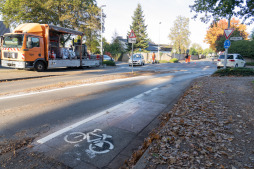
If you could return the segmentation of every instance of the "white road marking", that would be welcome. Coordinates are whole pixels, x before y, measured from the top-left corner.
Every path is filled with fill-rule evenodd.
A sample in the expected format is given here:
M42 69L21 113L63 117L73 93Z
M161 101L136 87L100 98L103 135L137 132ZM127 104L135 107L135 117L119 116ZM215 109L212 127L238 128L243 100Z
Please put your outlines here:
M123 104L127 104L132 102L136 99L138 99L145 94L147 94L159 89L157 86L156 88L154 88L145 92L134 97L117 105L110 108L94 115L80 121L67 127L53 133L43 138L38 140L37 143L43 144L56 137L77 127L88 122L101 116L107 114L112 111L121 107L122 107Z
M88 86L97 85L101 85L113 83L125 81L141 78L148 77L146 76L137 76L139 77L134 77L122 79L118 79L112 80L101 82L85 84L70 86L65 87L61 88L53 89L49 90L45 90L36 92L32 92L26 93L15 95L4 96L0 97L0 100L15 98L20 97L28 96L38 94L47 93L57 91L69 89L81 87Z

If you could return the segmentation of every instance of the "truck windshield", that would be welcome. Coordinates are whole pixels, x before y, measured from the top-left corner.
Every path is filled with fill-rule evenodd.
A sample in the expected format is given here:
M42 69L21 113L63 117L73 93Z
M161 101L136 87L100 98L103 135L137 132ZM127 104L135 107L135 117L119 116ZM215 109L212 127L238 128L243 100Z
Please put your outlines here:
M4 36L4 38L3 47L8 48L21 48L23 44L23 40L24 36L23 34L11 34L13 35L8 35Z

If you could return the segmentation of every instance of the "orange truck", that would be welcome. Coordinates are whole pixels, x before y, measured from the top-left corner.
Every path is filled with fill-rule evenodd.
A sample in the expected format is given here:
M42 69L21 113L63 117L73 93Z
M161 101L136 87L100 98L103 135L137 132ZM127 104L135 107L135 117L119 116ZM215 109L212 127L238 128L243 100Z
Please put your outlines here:
M101 63L101 57L96 56L92 57L87 53L85 45L81 44L84 33L79 31L46 24L30 23L26 23L20 25L14 29L13 33L7 33L3 35L1 43L1 66L22 69L29 68L33 68L38 71L43 71L49 68L68 67L86 67L99 66ZM68 36L80 36L81 40L77 43L74 43L74 38L72 44L70 48L63 47L62 43L64 36L65 38Z

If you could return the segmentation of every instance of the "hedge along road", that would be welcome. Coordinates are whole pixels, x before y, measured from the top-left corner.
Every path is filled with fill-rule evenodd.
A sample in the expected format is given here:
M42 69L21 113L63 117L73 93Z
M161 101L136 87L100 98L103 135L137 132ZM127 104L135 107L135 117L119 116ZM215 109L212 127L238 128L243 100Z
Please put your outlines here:
M9 139L18 132L37 137L34 143L35 147L31 150L42 152L71 167L80 167L84 168L103 167L115 168L120 166L131 154L133 149L137 148L139 143L140 144L157 122L156 117L164 110L172 105L176 99L189 84L191 80L200 76L210 74L216 69L212 68L206 68L202 71L194 69L192 73L182 72L155 75L148 77L142 77L121 81L116 81L106 84L96 84L89 86L82 86L60 90L56 90L46 93L42 93L3 99L0 100L1 106L0 111L3 116L3 122L0 127L2 129L0 134Z

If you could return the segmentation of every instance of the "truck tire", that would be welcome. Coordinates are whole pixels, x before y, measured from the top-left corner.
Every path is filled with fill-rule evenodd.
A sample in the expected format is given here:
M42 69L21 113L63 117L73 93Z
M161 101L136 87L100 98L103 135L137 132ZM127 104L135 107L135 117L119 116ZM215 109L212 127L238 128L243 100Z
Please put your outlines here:
M42 61L37 61L34 67L37 72L41 72L45 70L46 68L46 66L44 62Z

